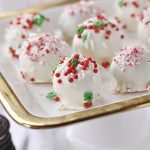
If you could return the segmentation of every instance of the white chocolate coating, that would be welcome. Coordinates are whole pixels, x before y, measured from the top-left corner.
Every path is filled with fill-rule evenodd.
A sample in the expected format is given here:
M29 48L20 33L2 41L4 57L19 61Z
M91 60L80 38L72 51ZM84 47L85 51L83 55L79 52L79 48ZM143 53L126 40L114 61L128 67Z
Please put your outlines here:
M105 68L109 67L106 65L105 67L105 64L110 64L115 53L115 52L120 50L122 46L122 42L124 38L124 34L123 34L121 29L119 29L117 25L114 24L109 21L104 17L102 16L98 16L100 17L97 17L89 19L78 26L78 31L75 36L73 42L73 47L74 53L78 53L88 57L91 57L96 60L98 64L103 66Z
M49 20L49 19L44 16L40 14L34 13L30 13L32 14L24 14L17 17L11 20L7 28L6 29L5 37L6 43L7 48L9 52L12 57L17 58L19 57L17 53L16 52L17 49L20 48L24 40L28 39L30 33L50 33L51 31Z
M132 31L136 31L137 29L137 18L140 12L145 8L146 8L146 3L142 1L144 0L138 1L140 0L116 0L116 5L115 3L116 9L116 14L121 21L125 24L126 24L128 30Z
M73 4L67 7L63 12L60 17L59 24L63 35L66 41L72 41L73 37L74 37L77 25L81 23L89 18L94 17L101 14L102 12L98 6L97 7L94 1L80 1L80 2Z
M125 30L127 27L127 25L120 20L121 19L116 16L111 17L109 20L111 20L109 21L117 25L120 29Z
M138 32L138 36L140 40L150 48L150 8L149 8L145 10L139 15Z
M90 58L82 57L84 56L80 55L76 54L77 55L73 55L69 58L65 58L65 60L59 65L55 71L53 81L53 86L54 90L65 108L70 109L82 109L85 107L87 108L92 106L92 105L99 96L99 91L98 93L99 87L101 80L101 75L100 68L95 61L94 61ZM91 99L85 99L84 95L86 92L91 93L93 95ZM74 66L73 68L72 60L75 59L77 60L77 66ZM89 102L90 100L90 103L89 104L85 102Z
M150 53L146 51L140 46L129 46L131 47L126 47L121 50L114 58L110 68L110 70L113 75L115 80L114 85L114 92L123 93L133 92L148 91L150 90Z
M22 46L19 50L20 55L19 59L20 67L20 72L24 80L34 83L48 82L52 82L52 77L53 71L60 59L66 56L69 56L70 52L70 49L68 45L64 42L53 36L51 36L47 34L32 34L27 41L24 42Z

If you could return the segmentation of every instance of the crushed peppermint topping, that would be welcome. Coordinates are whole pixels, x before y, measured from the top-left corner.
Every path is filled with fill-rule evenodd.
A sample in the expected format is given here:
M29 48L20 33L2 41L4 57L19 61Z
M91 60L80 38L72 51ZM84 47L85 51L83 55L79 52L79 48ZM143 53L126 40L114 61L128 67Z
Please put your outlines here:
M52 50L53 52L53 53L57 55L61 58L64 55L62 55L64 50L67 49L68 49L68 45L63 42L56 37L55 36L51 36L48 34L34 34L36 35L31 35L27 41L23 43L23 45L21 49L20 50L20 51L24 51L25 54L29 56L32 61L34 61L38 62L40 58L44 57L44 56L49 54Z
M80 15L82 17L90 16L89 17L100 15L102 12L100 9L100 8L97 7L93 1L81 1L77 3L69 6L67 8L68 15L69 14L72 16L76 15Z
M144 56L144 48L143 48L140 46L133 46L129 47L125 47L121 49L121 53L120 51L114 58L113 61L120 67L121 71L125 72L126 70L126 69L134 67L141 63Z
M142 10L144 11L140 13L139 17L141 22L147 26L148 25L150 25L150 8L146 8L148 9Z
M93 74L97 74L99 71L99 67L97 63L93 59L82 56L78 54L75 54L69 58L64 58L59 64L59 68L63 68L62 67L65 69L61 72L60 73L59 69L56 69L54 72L54 76L58 79L57 82L61 85L63 82L64 76L68 81L68 83L72 83L76 80L82 80L80 79L84 78L85 75L90 69ZM64 66L65 64L65 68Z
M8 44L10 40L11 43L11 40L9 39L12 35L16 40L16 42L15 42L9 46L9 51L13 58L17 58L19 57L16 52L21 46L23 41L27 39L31 30L35 28L36 27L40 28L43 24L45 21L49 21L50 20L41 14L37 13L26 13L28 14L23 14L18 16L18 17L15 18L10 21L8 27L6 29L7 33L6 31L6 36L9 41L8 40Z

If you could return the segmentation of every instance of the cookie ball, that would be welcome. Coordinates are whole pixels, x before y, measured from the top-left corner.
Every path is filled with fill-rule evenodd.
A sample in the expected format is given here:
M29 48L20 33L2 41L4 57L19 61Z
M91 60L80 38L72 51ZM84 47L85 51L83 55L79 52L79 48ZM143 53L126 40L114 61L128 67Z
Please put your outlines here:
M52 82L53 71L55 68L60 59L61 59L66 56L69 56L70 54L70 49L68 45L67 44L56 37L48 34L32 34L27 41L24 42L22 46L19 50L20 55L19 59L20 67L20 71L22 78L26 81L33 83L41 83Z
M11 57L16 58L20 57L19 56L16 52L22 45L23 42L28 39L30 33L34 32L35 33L50 33L51 31L50 23L48 18L41 14L37 13L29 13L27 14L23 14L18 16L10 21L8 27L7 25L5 35L6 47L7 51Z

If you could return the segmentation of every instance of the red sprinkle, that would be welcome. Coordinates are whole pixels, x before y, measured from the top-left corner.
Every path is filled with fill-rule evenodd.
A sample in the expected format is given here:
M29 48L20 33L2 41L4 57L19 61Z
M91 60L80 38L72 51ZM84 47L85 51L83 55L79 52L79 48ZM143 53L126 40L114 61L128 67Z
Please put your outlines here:
M98 73L98 70L97 69L93 69L94 74L95 73Z
M56 97L52 99L57 102L61 100L60 99L59 97Z
M57 81L60 85L62 82L62 80L60 79Z
M115 26L115 24L111 24L111 27L114 28Z
M57 78L60 77L60 73L56 73L55 75Z
M133 1L132 4L137 8L139 8L139 4L137 2Z
M74 56L75 59L79 59L79 55L77 54L75 55Z
M131 14L131 17L135 17L135 14Z
M120 38L123 39L124 39L124 35L121 35Z
M23 29L27 29L27 27L26 26L22 26Z
M21 37L23 38L21 39L23 39L27 38L26 37L23 33Z
M84 107L87 108L88 108L92 107L92 103L90 102L86 102L85 104L84 102Z
M67 76L68 74L68 72L66 72L65 71L64 76Z
M73 82L73 78L69 78L68 80L71 84Z
M126 27L128 26L124 24L122 27L124 29L128 28Z
M78 79L78 75L76 73L74 76L74 79Z
M78 35L79 40L82 36L80 35Z
M108 29L106 32L107 35L110 35L111 33L110 29L109 31Z
M109 39L109 37L107 36L103 37L106 39Z
M94 68L97 68L99 66L96 64L94 64Z
M46 53L48 54L49 52L50 51L46 49Z
M106 70L110 65L111 64L107 61L102 63L102 68L103 66Z
M35 80L35 78L31 78L30 81L34 82Z

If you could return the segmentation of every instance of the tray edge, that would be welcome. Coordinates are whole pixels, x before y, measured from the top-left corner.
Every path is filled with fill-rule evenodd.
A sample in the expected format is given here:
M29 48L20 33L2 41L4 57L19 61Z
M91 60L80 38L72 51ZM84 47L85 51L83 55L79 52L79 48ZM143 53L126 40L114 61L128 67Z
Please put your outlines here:
M142 108L150 105L150 95L140 97L124 101L106 105L101 107L88 109L80 112L77 112L70 114L57 117L41 117L35 116L28 112L25 108L21 103L6 80L4 76L0 73L0 101L2 105L11 118L17 123L30 128L34 128L38 129L45 128L50 128L64 126L70 124L79 122L87 120L110 115L136 109Z

